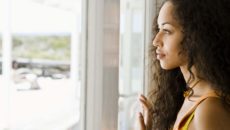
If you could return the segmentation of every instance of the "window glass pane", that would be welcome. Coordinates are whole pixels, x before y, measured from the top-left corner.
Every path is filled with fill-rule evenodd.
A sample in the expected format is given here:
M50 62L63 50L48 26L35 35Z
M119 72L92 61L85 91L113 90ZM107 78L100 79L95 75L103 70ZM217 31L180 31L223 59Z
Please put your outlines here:
M3 13L2 6L3 8L2 4L3 6L3 0L0 0L0 83L1 81L2 75L1 77L2 73L2 30L3 26L2 25Z
M136 128L135 124L136 116L136 112L138 109L137 97L138 93L142 92L143 86L143 71L144 51L143 53L144 47L144 7L144 0L122 0L121 5L120 24L121 22L120 31L120 64L119 69L120 67L119 78L119 91L120 95L119 100L119 130L132 130Z
M73 75L79 75L79 71L71 72L73 69L71 65L73 61L72 59L78 57L71 55L72 47L77 47L73 44L79 43L80 29L78 21L80 21L81 1L79 0L12 0L12 43L12 64L13 74L12 78L13 84L10 96L10 130L78 130L79 126L79 86L80 82L78 77L76 82L72 79L80 76L70 77Z

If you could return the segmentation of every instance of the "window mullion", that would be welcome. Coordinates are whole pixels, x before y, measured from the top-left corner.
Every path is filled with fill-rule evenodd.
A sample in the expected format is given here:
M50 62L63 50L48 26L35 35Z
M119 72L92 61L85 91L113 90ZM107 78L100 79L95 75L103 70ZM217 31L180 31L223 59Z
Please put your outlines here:
M145 0L145 39L144 41L145 45L143 53L144 52L143 56L144 55L144 86L145 86L144 90L143 90L146 95L148 95L148 87L150 86L151 82L151 72L152 72L150 68L150 61L151 63L149 56L149 47L151 46L152 42L152 26L155 15L156 15L157 1L149 0Z
M85 130L93 130L91 129L100 130L117 130L117 124L118 102L118 79L119 39L119 0L88 0L87 17L87 42L86 40L87 48L87 65L86 72L87 70L86 81L86 87L85 101L86 105L85 114Z
M11 0L4 0L3 3L3 22L2 41L2 51L3 49L2 56L2 66L3 82L0 89L1 95L1 103L2 113L1 120L3 124L0 125L1 129L7 128L7 130L10 126L10 113L9 115L10 107L10 97L11 79L11 66L12 58L11 54L12 50L12 44L11 25Z

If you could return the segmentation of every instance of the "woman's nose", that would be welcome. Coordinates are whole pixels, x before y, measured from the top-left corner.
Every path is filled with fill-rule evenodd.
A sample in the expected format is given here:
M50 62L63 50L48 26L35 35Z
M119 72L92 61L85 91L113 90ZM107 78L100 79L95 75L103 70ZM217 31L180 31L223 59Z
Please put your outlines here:
M160 46L162 41L161 40L160 33L158 32L155 36L154 40L153 38L153 44L152 42L153 46L157 47Z

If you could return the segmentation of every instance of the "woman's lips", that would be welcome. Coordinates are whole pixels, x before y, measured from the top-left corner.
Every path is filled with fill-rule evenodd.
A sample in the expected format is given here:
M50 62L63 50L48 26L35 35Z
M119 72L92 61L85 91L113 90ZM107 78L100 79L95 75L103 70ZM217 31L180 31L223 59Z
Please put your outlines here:
M157 59L160 60L164 58L165 56L165 54L161 53L157 53Z

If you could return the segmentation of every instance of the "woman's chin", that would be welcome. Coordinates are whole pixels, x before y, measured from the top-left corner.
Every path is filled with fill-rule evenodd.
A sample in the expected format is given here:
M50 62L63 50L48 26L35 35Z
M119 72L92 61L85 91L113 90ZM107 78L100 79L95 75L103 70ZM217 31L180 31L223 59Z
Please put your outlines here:
M172 66L165 64L160 63L161 68L165 70L171 70L177 67L173 66Z

